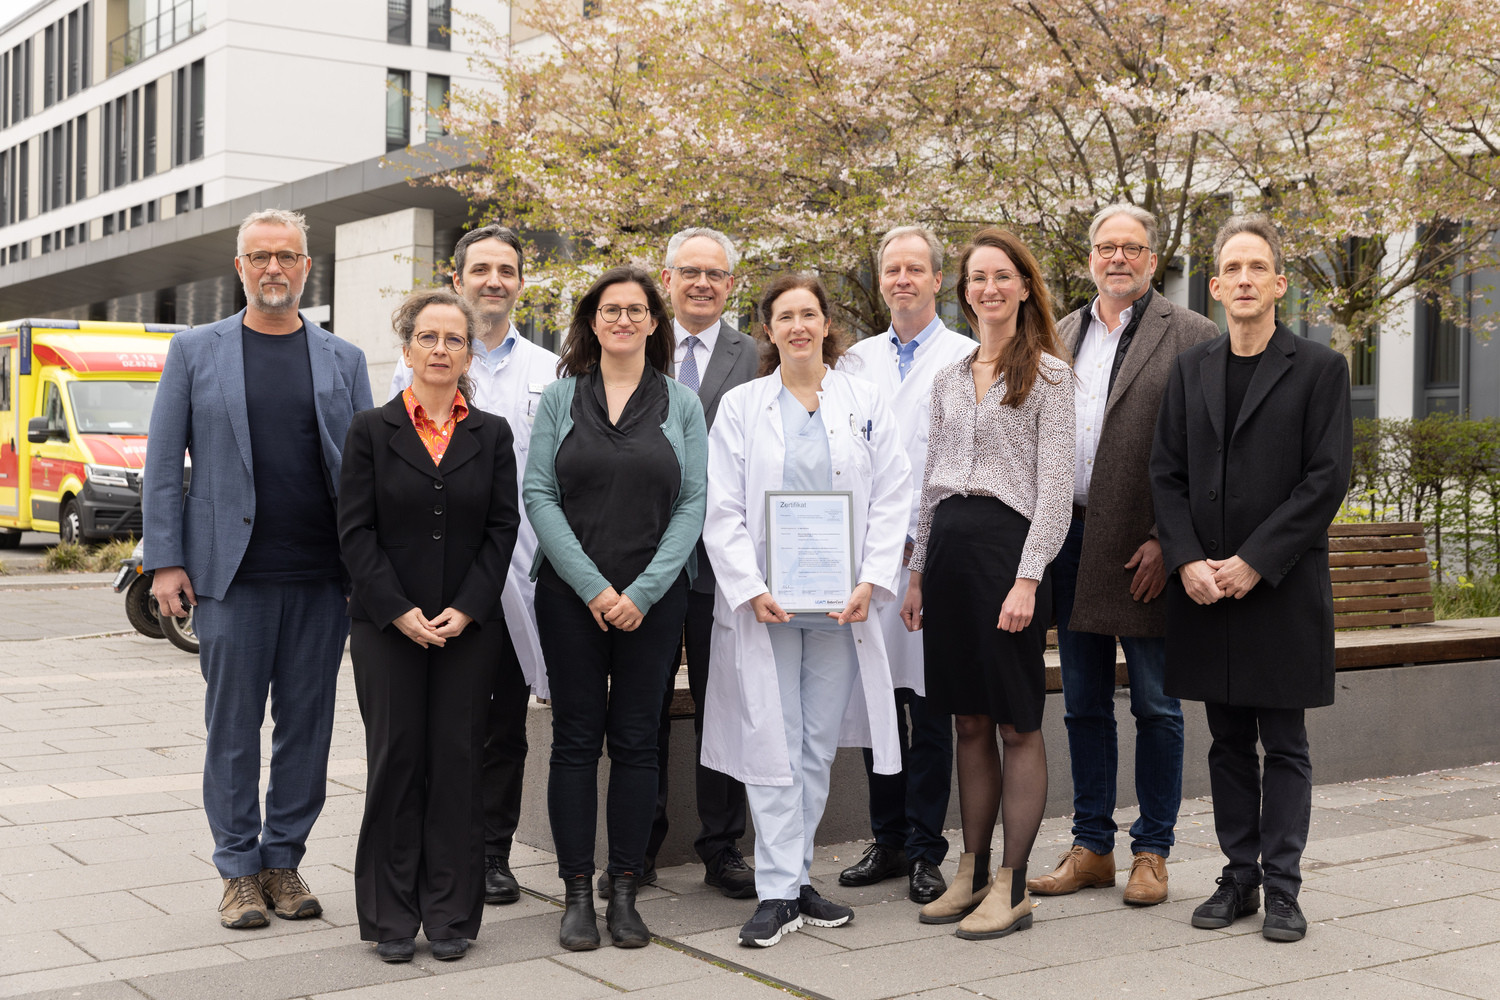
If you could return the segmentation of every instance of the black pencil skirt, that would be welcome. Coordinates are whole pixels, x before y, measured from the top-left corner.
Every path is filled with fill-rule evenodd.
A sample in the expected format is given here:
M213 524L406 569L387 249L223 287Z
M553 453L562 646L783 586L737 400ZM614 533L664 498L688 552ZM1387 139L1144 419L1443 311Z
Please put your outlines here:
M1040 729L1045 699L1044 645L1051 616L1050 568L1037 588L1032 624L1018 633L1007 632L996 627L1003 603L1012 586L1031 522L996 497L953 495L942 500L935 510L929 536L923 580L923 643L928 710L965 715L986 715L1023 733Z

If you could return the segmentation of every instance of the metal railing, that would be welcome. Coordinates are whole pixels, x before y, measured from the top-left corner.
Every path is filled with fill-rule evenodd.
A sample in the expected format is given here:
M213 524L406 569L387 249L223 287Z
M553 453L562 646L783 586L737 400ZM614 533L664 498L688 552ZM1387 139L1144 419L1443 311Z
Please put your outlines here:
M108 75L112 74L175 45L204 30L206 26L206 12L197 0L181 0L181 2L110 40L108 54Z

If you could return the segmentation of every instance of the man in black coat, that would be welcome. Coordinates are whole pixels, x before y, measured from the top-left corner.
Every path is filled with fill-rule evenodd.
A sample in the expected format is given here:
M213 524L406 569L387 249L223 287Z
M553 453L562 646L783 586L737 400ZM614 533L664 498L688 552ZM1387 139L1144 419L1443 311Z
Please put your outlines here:
M1303 710L1332 703L1334 696L1333 613L1326 532L1347 491L1353 456L1348 366L1340 353L1294 334L1275 319L1275 306L1286 290L1279 233L1266 216L1236 216L1224 224L1215 240L1211 293L1224 305L1229 333L1181 353L1164 395L1151 460L1152 494L1168 574L1166 692L1178 698L1203 701L1212 738L1209 761L1216 830L1227 861L1214 894L1194 911L1193 926L1217 929L1258 910L1262 883L1267 894L1263 936L1275 941L1301 940L1307 925L1296 901L1311 809L1311 768ZM1264 751L1264 775L1256 750L1257 737Z

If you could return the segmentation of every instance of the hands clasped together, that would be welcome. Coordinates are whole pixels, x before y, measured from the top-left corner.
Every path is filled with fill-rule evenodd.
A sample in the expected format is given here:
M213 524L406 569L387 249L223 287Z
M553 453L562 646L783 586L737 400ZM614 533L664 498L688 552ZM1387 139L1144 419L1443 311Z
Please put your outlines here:
M459 636L472 620L470 616L452 607L445 608L432 619L426 618L418 607L414 607L393 621L397 628L411 640L424 648L431 646L443 647L447 640Z
M1206 559L1184 564L1179 571L1185 591L1192 600L1201 605L1209 605L1225 597L1242 598L1252 590L1261 579L1261 575L1236 554L1224 560Z
M600 629L606 631L612 626L622 631L632 631L639 627L644 617L630 597L620 594L610 585L588 603L588 607Z

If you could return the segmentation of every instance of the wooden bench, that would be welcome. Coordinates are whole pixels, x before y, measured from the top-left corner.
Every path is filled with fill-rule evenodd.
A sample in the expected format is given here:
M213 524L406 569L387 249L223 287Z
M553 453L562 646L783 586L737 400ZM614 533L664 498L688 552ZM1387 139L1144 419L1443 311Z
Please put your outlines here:
M1329 560L1334 602L1336 668L1340 670L1500 658L1500 618L1436 621L1424 525L1416 521L1332 524L1329 530ZM1050 629L1047 636L1046 679L1048 692L1061 692L1061 674L1056 645L1056 629ZM693 714L685 670L679 671L672 713L677 716ZM1117 653L1116 683L1128 685L1128 673L1123 653Z

